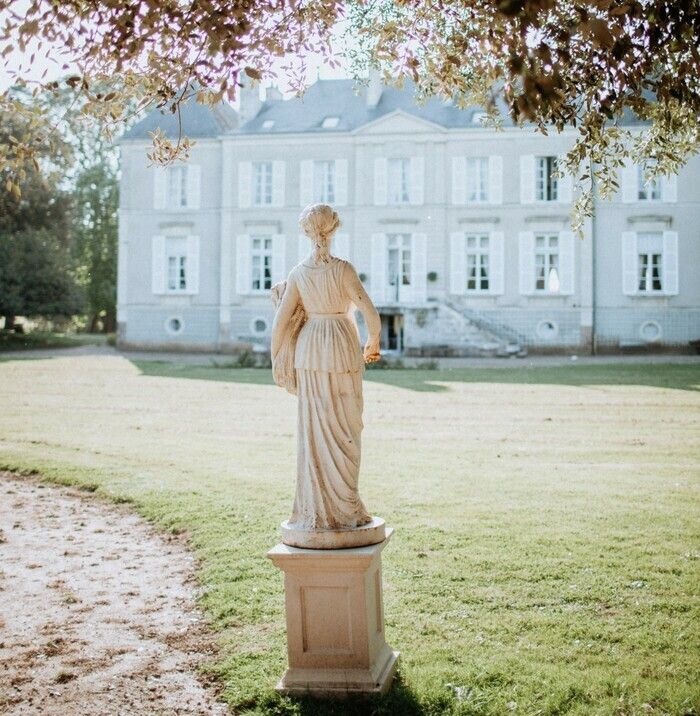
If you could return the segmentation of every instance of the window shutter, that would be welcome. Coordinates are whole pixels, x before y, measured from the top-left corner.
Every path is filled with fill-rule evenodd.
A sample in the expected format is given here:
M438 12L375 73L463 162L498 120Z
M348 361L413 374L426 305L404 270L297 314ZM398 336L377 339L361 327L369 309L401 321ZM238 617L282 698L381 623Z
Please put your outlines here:
M272 205L276 207L283 207L285 204L285 162L282 160L275 160L272 164Z
M465 204L466 194L466 157L462 156L456 156L452 158L452 205L459 205Z
M304 207L314 202L314 166L312 160L302 160L300 163L300 183L299 187L300 201L300 205Z
M489 235L489 293L496 295L504 294L504 233L500 231L492 231Z
M332 237L331 250L332 255L345 260L350 261L350 250L349 235L346 233L337 233Z
M534 289L534 232L519 232L519 290L522 295L528 295L533 293Z
M243 295L250 294L252 285L251 264L251 243L249 234L242 234L237 236L236 241L236 290L237 294Z
M161 210L166 208L167 167L155 166L153 169L154 191L154 209Z
M387 159L379 157L374 159L374 205L387 205Z
M240 208L251 207L252 175L252 163L248 161L244 161L238 163L239 185L239 197L238 202Z
M557 199L559 203L571 204L573 195L573 176L567 173L563 173L563 175L557 179ZM564 170L566 155L560 155L557 159L558 166Z
M450 293L456 295L464 295L466 292L466 245L465 234L462 232L452 232L450 235Z
M622 232L622 290L625 295L636 295L638 291L637 287L638 277L638 271L637 264L638 260L637 253L637 238L635 232Z
M564 295L570 295L574 293L575 279L575 252L574 233L570 231L563 231L559 233L559 265L560 273L559 277L560 283L560 293Z
M201 190L200 185L201 169L199 165L188 165L186 170L187 192L187 207L191 209L199 209L201 204Z
M621 179L622 201L625 203L630 203L638 201L638 196L639 190L638 183L637 166L628 159L625 163L621 170Z
M677 174L665 175L661 180L662 201L674 203L677 202Z
M272 238L272 254L271 279L273 285L287 278L286 261L286 236L283 234L275 234Z
M522 204L530 204L535 202L535 159L534 155L521 155L520 160L520 200Z
M302 262L311 252L311 242L309 238L304 234L299 233L298 236L298 244L297 251L298 263Z
M488 164L489 179L488 202L495 204L501 204L503 201L503 158L499 155L493 155L489 157Z
M410 203L414 205L422 205L424 202L424 158L421 156L415 156L410 158L410 182L409 193Z
M427 237L425 233L413 233L411 243L411 277L412 299L414 303L425 303L427 296Z
M166 292L166 260L165 237L161 235L157 235L152 238L152 294L162 294Z
M678 233L673 231L664 231L663 235L662 276L662 288L665 295L677 295L679 292L679 278Z
M376 304L383 304L386 300L387 276L386 278L387 265L386 267L387 255L386 235L383 233L376 233L372 235L371 248L371 274L370 276L372 299Z
M334 179L335 183L335 204L338 206L343 206L347 205L348 199L348 159L335 159L334 171L335 173Z
M199 293L200 257L200 242L198 236L187 236L187 243L186 281L186 293L195 295Z

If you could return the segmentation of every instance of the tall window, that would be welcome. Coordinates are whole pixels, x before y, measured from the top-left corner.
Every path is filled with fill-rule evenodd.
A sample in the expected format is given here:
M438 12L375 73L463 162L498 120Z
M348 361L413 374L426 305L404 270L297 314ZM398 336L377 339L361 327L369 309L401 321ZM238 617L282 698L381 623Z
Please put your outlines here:
M467 202L484 202L488 201L488 157L471 157L466 159L466 198Z
M410 202L410 159L406 158L395 158L388 160L387 168L388 172L388 202L395 205L406 204Z
M251 262L252 272L252 289L261 291L272 288L272 237L265 235L251 235L252 258Z
M187 290L187 241L185 237L166 237L166 244L167 287L169 292L178 292Z
M637 197L639 200L652 201L661 201L661 183L659 178L656 178L653 182L646 183L644 173L646 168L642 165L637 165Z
M327 161L314 161L314 192L316 201L330 204L335 202L335 162L331 160Z
M466 240L467 282L467 291L473 291L489 290L489 239L488 235L480 235L467 235Z
M394 300L399 300L399 296L400 286L408 286L411 282L411 238L410 234L388 234L387 239L388 255L387 259L388 283L392 287L391 296Z
M272 162L255 162L253 165L253 204L259 206L272 205Z
M541 156L536 158L535 169L536 167L535 198L539 201L557 201L558 195L558 182L557 177L553 176L557 169L557 156Z
M556 234L535 235L535 290L555 293L559 291L559 240Z
M663 251L661 234L651 233L640 233L637 238L638 291L643 292L659 292L663 290L662 283L662 257Z
M167 183L166 187L167 193L167 206L170 208L181 208L187 206L187 166L172 166L167 168Z

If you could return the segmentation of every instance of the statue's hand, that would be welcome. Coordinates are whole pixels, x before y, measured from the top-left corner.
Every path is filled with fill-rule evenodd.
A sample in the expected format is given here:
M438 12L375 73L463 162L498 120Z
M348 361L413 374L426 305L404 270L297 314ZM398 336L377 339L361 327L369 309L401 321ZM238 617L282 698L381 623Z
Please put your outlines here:
M379 361L381 357L379 343L378 341L376 342L367 342L364 348L363 352L363 356L365 363L371 363Z

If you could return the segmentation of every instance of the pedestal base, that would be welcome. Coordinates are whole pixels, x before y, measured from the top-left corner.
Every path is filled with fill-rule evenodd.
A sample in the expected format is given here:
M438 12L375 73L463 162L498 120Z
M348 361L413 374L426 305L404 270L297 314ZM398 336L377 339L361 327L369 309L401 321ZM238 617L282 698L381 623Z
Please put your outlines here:
M278 690L289 694L340 697L354 694L383 693L389 689L397 664L399 654L391 649L385 642L381 565L381 553L394 531L387 528L385 539L380 543L363 547L344 549L302 549L280 543L268 552L268 557L285 573L285 597L289 667L277 686Z
M307 549L342 549L366 546L383 542L386 537L385 520L374 516L371 522L354 528L327 530L310 531L297 528L286 520L281 523L282 542L290 546Z

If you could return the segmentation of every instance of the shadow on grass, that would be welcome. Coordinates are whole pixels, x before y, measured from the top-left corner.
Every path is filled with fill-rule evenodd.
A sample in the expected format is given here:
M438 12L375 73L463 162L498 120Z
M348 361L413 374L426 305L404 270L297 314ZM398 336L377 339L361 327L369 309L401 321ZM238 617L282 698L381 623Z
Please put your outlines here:
M449 383L476 383L593 386L642 386L690 391L700 391L700 364L624 364L549 366L505 366L501 368L461 368L437 370L405 369L366 370L365 380L419 392L442 392L450 390ZM274 385L270 369L260 368L235 368L189 365L178 363L155 361L131 361L143 375L161 377L206 380L262 385Z

